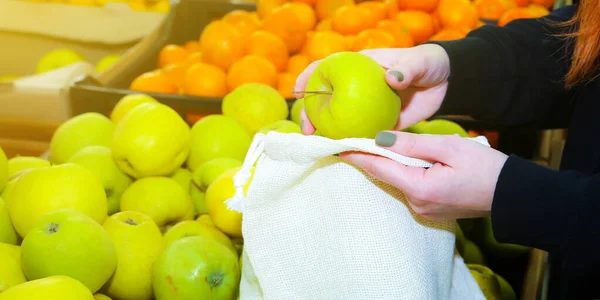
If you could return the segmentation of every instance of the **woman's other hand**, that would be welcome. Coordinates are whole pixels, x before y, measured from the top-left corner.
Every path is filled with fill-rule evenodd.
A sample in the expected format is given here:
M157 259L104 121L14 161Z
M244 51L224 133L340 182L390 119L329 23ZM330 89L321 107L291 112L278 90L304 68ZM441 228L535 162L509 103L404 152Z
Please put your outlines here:
M368 174L402 190L407 197L411 207L417 213L432 219L443 220L486 216L490 214L492 202L497 181L502 168L507 159L506 155L494 149L470 140L456 136L444 135L422 135L400 132L386 132L378 133L376 141L379 146L408 157L412 157L434 162L432 168L409 167L384 157L362 153L346 153L339 155L344 159L365 170Z
M442 47L432 44L427 44L411 48L391 49L380 49L366 50L359 52L370 57L379 63L386 71L386 82L397 91L402 101L402 111L396 129L403 129L432 116L440 107L445 96L448 84L447 80L450 74L450 65L448 56ZM298 76L294 91L304 91L310 77L320 61L315 61ZM310 135L316 131L303 108L301 115L302 133ZM300 93L296 93L297 99L304 96Z

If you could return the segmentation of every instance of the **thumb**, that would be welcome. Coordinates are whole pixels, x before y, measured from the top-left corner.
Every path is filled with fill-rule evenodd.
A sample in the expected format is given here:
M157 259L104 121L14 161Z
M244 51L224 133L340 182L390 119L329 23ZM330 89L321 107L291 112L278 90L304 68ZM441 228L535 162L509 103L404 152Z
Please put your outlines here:
M408 61L403 61L400 63L396 63L387 69L385 77L387 82L393 89L398 90L404 90L411 86L418 86L419 84L418 79L421 78L424 71L423 64L418 62L418 57L417 59Z
M378 133L375 139L377 145L404 156L420 159L427 160L434 163L438 162L447 165L452 165L459 147L458 142L458 137L445 135L427 135L402 132L384 131Z

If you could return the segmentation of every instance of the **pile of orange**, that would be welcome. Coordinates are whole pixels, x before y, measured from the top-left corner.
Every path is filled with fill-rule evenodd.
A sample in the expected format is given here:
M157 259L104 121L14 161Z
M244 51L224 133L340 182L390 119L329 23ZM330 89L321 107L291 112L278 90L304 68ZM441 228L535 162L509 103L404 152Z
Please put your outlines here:
M286 98L293 98L292 90L297 76L312 62L341 51L360 51L366 49L411 47L430 40L451 40L463 38L472 30L484 24L481 20L496 21L500 27L515 19L540 17L548 14L554 0L379 0L375 1L341 0L257 0L257 12L235 10L212 22L204 28L199 39L190 41L184 45L166 45L159 54L157 70L142 74L132 82L130 88L137 91L180 94L207 97L222 97L244 83L260 83L274 87Z

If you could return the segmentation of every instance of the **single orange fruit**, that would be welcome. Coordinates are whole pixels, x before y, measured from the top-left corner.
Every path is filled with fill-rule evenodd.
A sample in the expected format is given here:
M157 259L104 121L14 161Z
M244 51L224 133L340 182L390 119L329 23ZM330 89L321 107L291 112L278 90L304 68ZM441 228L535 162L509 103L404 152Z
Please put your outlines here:
M272 33L263 30L259 30L249 35L246 39L246 54L258 55L264 57L273 63L280 72L286 69L289 57L289 53L286 45L282 39Z
M190 54L187 59L183 61L182 64L184 64L188 66L201 62L203 62L203 57L202 52L194 52Z
M256 5L256 12L259 18L264 20L266 18L270 15L278 8L288 1L286 0L257 0Z
M293 11L299 18L305 30L308 31L312 30L315 26L317 22L315 12L310 5L304 3L296 2L289 2L282 5L280 9Z
M280 73L278 76L277 85L277 89L282 96L287 99L292 99L295 97L293 93L293 89L295 85L297 76L293 74L289 73L285 72L287 73Z
M415 46L414 40L404 25L400 21L396 20L383 20L377 23L376 28L387 32L393 35L395 40L395 48L407 48Z
M163 47L159 53L158 64L160 68L170 64L176 64L185 60L189 56L190 52L183 47L178 45L170 44Z
M535 14L528 8L524 7L517 7L506 11L498 21L498 26L504 26L514 20L521 19L535 18Z
M501 17L503 13L509 9L516 7L516 3L511 0L475 0L475 6L477 10L480 19L497 21Z
M384 0L383 2L385 6L386 10L386 15L388 19L390 19L395 18L395 17L399 11L398 6L397 0Z
M169 80L162 71L158 70L147 72L140 75L133 80L130 86L130 89L135 91L161 93L174 94L178 93L178 87Z
M244 36L246 36L257 30L261 27L261 22L252 15L247 11L237 9L226 13L221 20L232 25Z
M259 83L271 86L276 89L277 85L277 69L270 61L263 57L254 55L248 55L233 63L227 75L227 86L229 91L233 91L237 87L247 83Z
M335 11L332 17L332 29L335 31L344 35L352 34L356 34L365 29L369 28L369 24L366 22L369 18L369 12L365 9L356 5L347 5L349 6L344 6Z
M307 4L311 6L313 6L316 2L316 0L292 0L292 2L303 3Z
M307 31L304 26L306 26L294 10L287 8L282 8L276 10L264 20L263 29L274 34L283 40L287 46L289 53L295 53L301 49L306 40Z
M182 86L184 94L205 97L223 97L227 94L226 77L226 73L221 69L215 66L203 63L198 63L191 66L184 75L183 85Z
M308 57L312 61L320 60L332 54L343 51L347 51L346 42L344 36L336 32L330 31L320 31L315 33L309 41L307 48Z
M344 35L345 43L345 48L348 49L353 49L355 40L356 40L357 35L346 35L345 37Z
M178 64L174 64L168 65L163 68L162 67L162 71L167 78L180 89L182 88L185 75L190 65L189 65L185 63L180 63Z
M298 75L303 72L310 63L310 62L309 58L305 55L298 54L291 56L288 62L288 65L286 69L286 72L294 75Z
M440 21L443 28L475 28L479 21L477 10L473 4L468 0L440 0L437 12Z
M364 23L368 24L368 28L374 28L378 22L387 18L387 13L385 5L383 2L373 1L366 1L358 4L358 7L360 7L367 11L369 16L367 21Z
M439 0L398 0L398 8L401 10L414 10L423 11L429 13L433 12L436 8L438 5Z
M396 16L396 20L400 21L408 31L411 36L416 44L419 44L428 40L435 33L434 28L434 24L433 17L429 14L422 11L411 10L409 11L400 11Z
M194 40L190 40L184 44L184 48L191 54L192 54L195 52L199 52L200 50L200 45L199 41Z
M333 16L333 15L337 9L343 6L354 5L356 1L352 0L317 0L314 6L318 20L322 20Z
M217 20L219 21L213 21L206 26L203 31L200 38L201 49L204 61L219 67L225 70L227 70L233 62L244 56L244 48L243 35L232 25L223 21Z
M386 48L394 48L396 42L394 36L390 33L381 29L367 29L362 31L358 34L354 40L352 50L357 52L363 50L369 49Z
M434 35L430 40L435 41L444 41L457 40L465 37L466 33L463 31L456 29L450 28L446 28L448 29L443 29L439 32Z
M315 29L317 31L332 31L332 22L331 18L328 18L321 20L317 25Z

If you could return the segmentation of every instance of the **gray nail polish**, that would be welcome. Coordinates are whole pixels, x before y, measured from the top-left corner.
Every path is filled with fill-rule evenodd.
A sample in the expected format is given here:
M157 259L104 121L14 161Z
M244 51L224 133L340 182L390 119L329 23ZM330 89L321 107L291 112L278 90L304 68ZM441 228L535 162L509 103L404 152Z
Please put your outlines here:
M304 125L304 120L301 120L300 124L300 128L303 129Z
M384 132L379 132L376 136L375 140L376 144L382 146L387 147L391 146L395 143L396 139L396 135L392 133L383 131Z
M400 82L404 80L404 76L401 72L394 70L390 71L389 70L389 74L393 75L397 80L398 81Z

